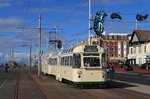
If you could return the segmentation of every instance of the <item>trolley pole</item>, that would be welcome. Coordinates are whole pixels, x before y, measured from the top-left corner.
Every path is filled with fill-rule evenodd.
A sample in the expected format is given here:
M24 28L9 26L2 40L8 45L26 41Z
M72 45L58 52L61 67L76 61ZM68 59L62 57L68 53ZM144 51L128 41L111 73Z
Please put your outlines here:
M38 38L38 77L40 77L41 67L41 16L40 14L38 20L39 18L39 26L38 31L39 29Z

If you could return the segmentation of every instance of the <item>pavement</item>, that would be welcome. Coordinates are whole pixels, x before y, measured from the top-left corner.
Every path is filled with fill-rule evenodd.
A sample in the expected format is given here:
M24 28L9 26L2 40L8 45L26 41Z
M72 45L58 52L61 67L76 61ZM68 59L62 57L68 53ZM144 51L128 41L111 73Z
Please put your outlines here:
M115 82L124 83L125 84L129 84L133 86L129 87L125 87L124 89L125 89L138 92L148 94L150 95L150 86L136 83L134 83L127 81L115 80ZM148 72L144 72L148 70L144 70L144 71L141 69L138 70L128 71L123 70L125 71L121 70L122 71L116 70L115 73L127 75L133 75L137 76L142 75L143 76L150 77L149 69Z
M132 85L129 87L122 88L125 89L133 91L142 93L147 94L149 94L150 96L150 86L146 85L139 84L135 83L127 82L128 81L115 80L115 82L127 84Z

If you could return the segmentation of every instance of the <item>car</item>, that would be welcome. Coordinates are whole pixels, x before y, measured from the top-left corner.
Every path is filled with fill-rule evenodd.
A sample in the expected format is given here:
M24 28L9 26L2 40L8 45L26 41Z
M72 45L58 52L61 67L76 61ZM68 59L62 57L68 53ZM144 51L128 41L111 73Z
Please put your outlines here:
M144 69L148 68L146 67L150 68L150 63L143 63L145 64L141 64L141 68Z
M127 63L124 64L126 71L132 71L133 70L133 66Z

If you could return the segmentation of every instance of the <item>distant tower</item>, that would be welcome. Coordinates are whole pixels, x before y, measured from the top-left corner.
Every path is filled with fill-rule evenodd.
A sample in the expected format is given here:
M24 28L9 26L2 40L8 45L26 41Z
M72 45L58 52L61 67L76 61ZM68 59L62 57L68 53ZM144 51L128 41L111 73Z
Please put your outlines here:
M14 61L14 50L12 49L11 48L8 54L8 61Z

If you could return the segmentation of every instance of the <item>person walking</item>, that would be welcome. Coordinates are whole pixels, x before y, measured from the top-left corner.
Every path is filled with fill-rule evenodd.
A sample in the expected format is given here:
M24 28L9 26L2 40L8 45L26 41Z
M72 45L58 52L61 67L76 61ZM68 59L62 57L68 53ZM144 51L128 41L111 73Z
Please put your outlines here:
M9 63L6 63L5 66L5 72L8 73L8 67L9 69L8 64Z
M115 67L111 66L110 65L109 74L110 81L114 81L114 74L115 70L114 72L114 68Z

